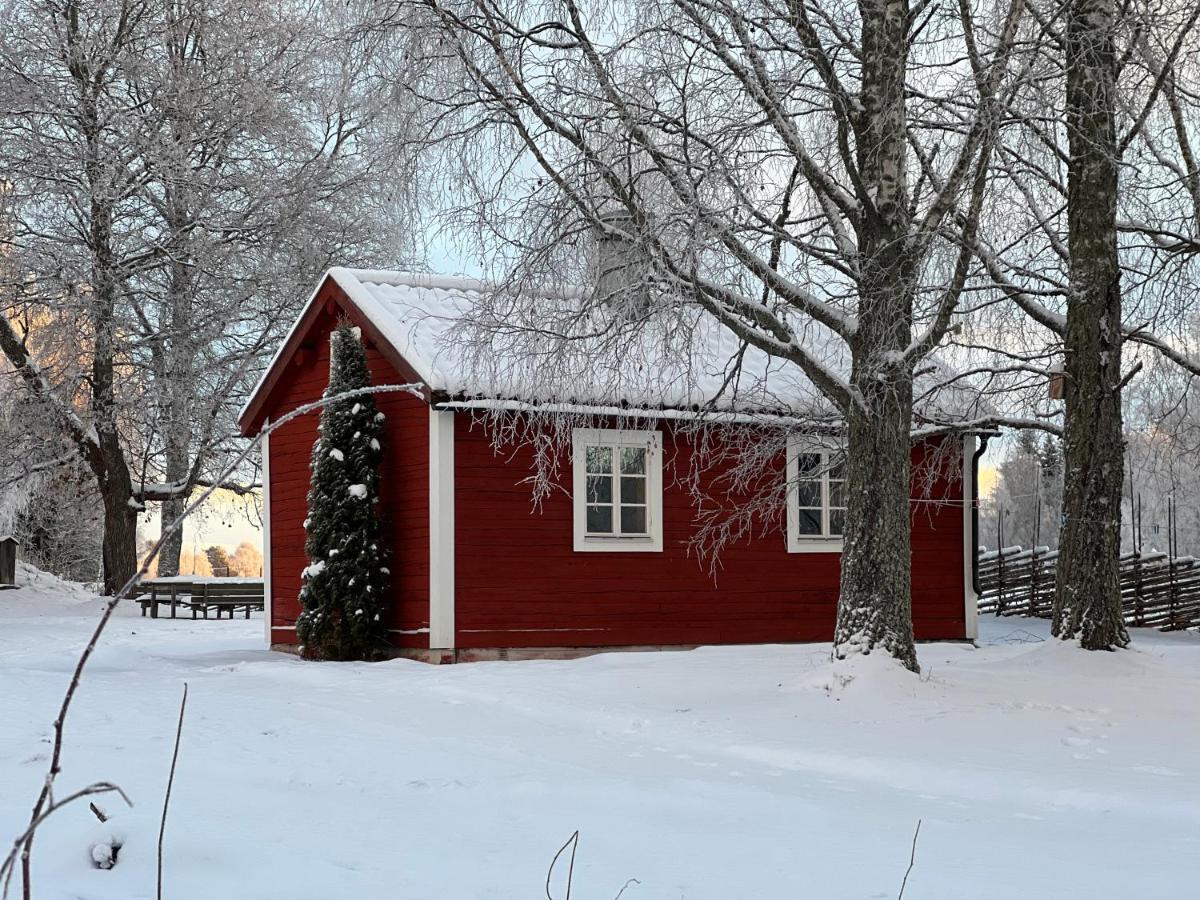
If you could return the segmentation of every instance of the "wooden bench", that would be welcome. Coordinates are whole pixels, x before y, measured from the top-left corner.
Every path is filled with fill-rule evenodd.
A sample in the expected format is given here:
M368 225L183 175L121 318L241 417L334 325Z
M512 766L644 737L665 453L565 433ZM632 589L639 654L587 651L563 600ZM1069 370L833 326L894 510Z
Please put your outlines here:
M157 618L160 604L169 604L171 618L176 618L178 606L186 603L195 587L193 582L177 578L157 580L145 580L136 586L133 592L139 603L142 617L149 611L151 618Z
M232 619L235 611L243 609L248 620L252 611L265 609L263 579L170 577L161 579L148 579L137 586L136 593L143 617L149 609L151 618L158 618L159 605L169 605L171 618L176 618L179 607L190 608L194 620L200 612L207 620L210 610L215 610L219 619L223 611Z
M196 586L197 590L193 592L188 603L195 619L198 611L207 619L210 610L215 610L218 620L224 611L231 620L236 610L244 610L246 619L250 618L251 610L264 610L264 583L260 580L255 583L250 583L229 579L215 579Z

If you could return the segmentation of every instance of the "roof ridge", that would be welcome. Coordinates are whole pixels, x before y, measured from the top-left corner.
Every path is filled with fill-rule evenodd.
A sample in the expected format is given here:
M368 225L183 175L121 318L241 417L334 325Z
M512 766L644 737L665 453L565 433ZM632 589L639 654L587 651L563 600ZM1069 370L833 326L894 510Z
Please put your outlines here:
M453 290L488 291L495 290L497 284L483 280L463 275L444 275L393 269L363 269L344 267L333 267L337 270L347 273L362 283L401 287L427 288Z
M360 283L396 287L405 287L486 293L491 293L510 288L528 296L564 299L574 299L583 295L585 290L577 286L547 284L543 283L525 287L518 283L511 284L464 275L448 275L418 272L396 269L362 269L346 267L332 267L328 274L341 273L350 276Z

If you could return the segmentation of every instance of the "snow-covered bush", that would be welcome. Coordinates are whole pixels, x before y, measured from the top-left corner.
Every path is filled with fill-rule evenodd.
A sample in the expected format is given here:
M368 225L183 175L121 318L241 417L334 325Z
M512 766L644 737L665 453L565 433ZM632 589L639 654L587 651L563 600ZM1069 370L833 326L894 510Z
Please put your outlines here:
M318 439L313 450L308 508L306 551L310 564L304 569L297 631L305 658L343 660L380 658L386 649L385 607L390 578L388 556L379 522L379 468L384 417L370 394L330 402L322 410ZM325 396L331 397L371 385L364 349L354 331L344 323L333 333L330 381Z

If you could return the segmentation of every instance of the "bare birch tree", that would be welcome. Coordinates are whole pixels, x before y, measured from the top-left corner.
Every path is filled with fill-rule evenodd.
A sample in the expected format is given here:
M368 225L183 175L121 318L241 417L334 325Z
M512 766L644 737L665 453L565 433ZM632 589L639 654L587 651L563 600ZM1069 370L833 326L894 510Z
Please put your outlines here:
M196 485L208 481L234 448L236 408L281 332L290 323L307 283L335 257L364 260L397 253L390 186L398 184L404 168L386 140L366 140L388 105L375 93L371 58L349 53L338 37L340 11L331 4L267 5L240 0L189 2L138 0L29 0L6 7L0 44L0 147L11 233L11 258L0 304L0 348L74 454L91 470L105 509L104 580L109 591L136 571L136 523L147 502L165 502L167 522ZM46 365L45 347L66 345L79 370ZM177 567L178 546L164 556L164 573Z
M134 201L145 176L129 138L138 133L136 100L127 92L120 74L146 50L141 28L147 14L145 5L132 0L113 7L111 16L88 16L76 3L40 4L26 16L10 8L3 27L25 46L5 45L0 61L5 77L3 122L6 178L11 184L14 247L37 241L56 276L54 283L6 283L3 301L6 313L48 299L79 312L91 361L82 374L86 388L86 411L81 415L30 353L28 332L19 333L7 316L0 316L0 347L31 393L53 414L96 480L105 511L104 567L109 588L135 571L136 506L130 465L119 427L119 302L130 272L147 261L146 248L125 239L125 226L138 221ZM25 55L33 44L46 48L44 53Z
M1188 91L1179 89L1179 74L1200 13L1196 4L1131 6L1100 0L1074 0L1064 6L1034 4L1030 10L1045 26L1042 59L1013 108L1021 124L1015 144L1001 147L998 157L1013 199L1004 225L989 230L981 256L995 279L1061 351L1065 404L1063 425L1065 477L1054 633L1090 649L1113 649L1129 643L1121 618L1118 574L1124 458L1122 387L1142 368L1144 353L1159 354L1186 370L1200 373L1200 362L1174 337L1188 322L1191 245L1187 235L1194 234L1196 166L1182 110Z
M836 639L837 656L883 650L915 670L910 591L910 450L914 374L949 332L972 267L970 250L984 204L990 150L1000 123L1009 63L1022 28L1021 1L978 12L964 2L953 10L896 0L838 3L639 2L610 4L430 0L388 8L383 20L409 29L429 71L411 87L441 111L435 132L454 137L460 207L514 265L505 275L524 283L582 277L592 234L635 248L645 267L639 278L654 298L642 318L699 315L721 324L746 344L802 372L846 424L848 501ZM598 316L517 302L495 317L497 329L568 333L598 327Z
M236 412L263 360L280 338L311 282L328 266L358 259L398 258L403 240L391 209L403 181L402 128L390 114L395 105L372 89L371 56L346 41L335 18L320 4L298 9L233 0L198 3L173 0L156 5L158 49L154 62L135 73L137 91L156 112L145 158L152 175L145 192L162 253L162 264L148 271L131 296L137 328L147 348L147 368L152 380L154 453L147 461L161 487L148 492L145 499L162 499L162 526L176 519L196 485L204 484L230 451ZM159 574L175 574L183 533L174 532L161 552Z

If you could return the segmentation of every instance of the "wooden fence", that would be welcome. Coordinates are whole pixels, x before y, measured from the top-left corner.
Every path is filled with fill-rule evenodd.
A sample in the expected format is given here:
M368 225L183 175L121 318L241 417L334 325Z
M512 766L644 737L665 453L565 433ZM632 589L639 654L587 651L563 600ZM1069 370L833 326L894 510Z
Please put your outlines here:
M1124 619L1129 626L1156 627L1165 631L1200 627L1200 560L1192 557L1173 557L1161 552L1123 554L1120 560L1120 574ZM980 589L979 610L1000 615L1021 615L1050 618L1054 598L1057 552L1044 547L1025 548L1014 546L979 554L978 584Z

